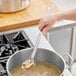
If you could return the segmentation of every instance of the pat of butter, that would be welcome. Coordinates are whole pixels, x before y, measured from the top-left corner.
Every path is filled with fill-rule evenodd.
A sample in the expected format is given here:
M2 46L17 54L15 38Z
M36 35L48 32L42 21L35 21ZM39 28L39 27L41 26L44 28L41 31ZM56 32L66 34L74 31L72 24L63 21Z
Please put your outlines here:
M26 60L22 65L23 70L24 69L28 69L29 68L33 65L34 65L34 62L33 64L29 58L28 60Z

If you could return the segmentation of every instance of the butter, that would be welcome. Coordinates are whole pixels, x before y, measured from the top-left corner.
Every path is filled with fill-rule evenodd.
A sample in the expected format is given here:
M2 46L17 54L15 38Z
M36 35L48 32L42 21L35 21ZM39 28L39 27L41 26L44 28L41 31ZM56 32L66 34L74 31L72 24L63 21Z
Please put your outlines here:
M27 59L24 63L23 61L22 68L23 69L27 69L34 65L34 62L33 64L29 58L28 61Z

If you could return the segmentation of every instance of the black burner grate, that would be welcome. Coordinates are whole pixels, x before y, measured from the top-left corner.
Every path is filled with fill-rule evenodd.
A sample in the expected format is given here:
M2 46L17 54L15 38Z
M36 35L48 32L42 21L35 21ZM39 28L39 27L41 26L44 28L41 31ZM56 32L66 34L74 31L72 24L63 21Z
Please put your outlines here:
M16 51L24 49L30 47L29 43L28 42L28 41L23 34L23 32L21 31L19 32L17 32L9 34L4 34L0 36L0 57L7 56L8 56L12 54Z
M30 48L31 47L31 43L29 43L29 40L26 35L24 31L20 31L18 32L19 31L7 34L0 35L0 65L1 67L0 68L3 68L3 71L0 70L0 76L8 76L6 70L6 64L7 60L9 57L11 55L17 51L19 51L23 49Z

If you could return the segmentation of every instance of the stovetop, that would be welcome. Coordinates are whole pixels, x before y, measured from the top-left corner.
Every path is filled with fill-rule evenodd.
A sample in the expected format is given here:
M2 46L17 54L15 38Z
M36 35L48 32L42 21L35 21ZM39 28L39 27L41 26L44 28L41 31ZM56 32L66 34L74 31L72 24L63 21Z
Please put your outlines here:
M1 35L0 36L0 76L9 76L7 74L6 67L6 63L8 59L11 55L17 51L19 51L23 49L29 48L33 46L33 44L32 44L24 31L15 31L11 33L4 33Z
M30 41L30 39L29 38L31 38L31 36L33 37L34 34L33 33L37 33L37 30L35 30L35 32L34 31L33 32L29 29L32 35L33 34L33 35L30 36L30 37L28 36L28 34L26 34L26 32L24 30L17 30L17 31L14 30L15 31L9 32L8 30L7 32L4 33L0 33L0 76L8 76L7 71L6 71L6 63L8 59L12 54L15 53L16 51L19 51L23 49L30 48L30 47L33 47L33 44L32 44L33 42L31 42L32 40ZM73 76L69 72L67 75L64 75L64 76ZM45 41L43 37L43 42ZM46 44L46 47L48 47L48 45ZM67 73L67 71L65 71L65 74ZM43 43L43 44L45 44ZM28 37L29 37L29 38ZM32 38L33 39L33 38ZM41 47L42 47L42 46Z

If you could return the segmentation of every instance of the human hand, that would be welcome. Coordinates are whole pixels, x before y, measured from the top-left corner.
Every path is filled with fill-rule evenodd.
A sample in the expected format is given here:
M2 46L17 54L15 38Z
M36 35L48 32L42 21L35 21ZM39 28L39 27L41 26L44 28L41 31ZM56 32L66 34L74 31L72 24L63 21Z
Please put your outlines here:
M50 30L56 22L57 20L57 15L56 14L53 14L46 16L40 19L39 25L39 29L44 32L46 32Z

